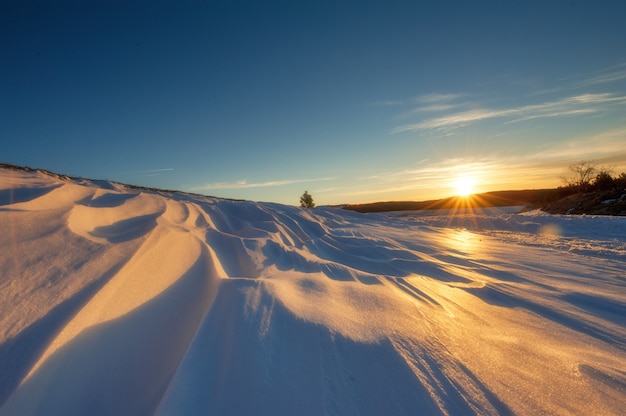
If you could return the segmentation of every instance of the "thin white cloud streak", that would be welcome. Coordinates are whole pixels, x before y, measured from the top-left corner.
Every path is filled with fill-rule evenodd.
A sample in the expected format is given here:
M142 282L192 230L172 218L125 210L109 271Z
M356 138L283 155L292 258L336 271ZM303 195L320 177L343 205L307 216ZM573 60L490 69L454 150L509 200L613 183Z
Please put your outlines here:
M574 162L578 160L597 159L609 157L619 154L626 154L626 128L619 128L597 134L588 138L564 143L544 149L541 152L534 156L543 160L566 160Z
M558 117L595 112L599 111L598 106L614 104L621 105L626 103L626 96L616 96L610 93L599 93L597 94L584 94L555 101L499 110L481 109L471 110L452 114L427 120L419 123L400 126L392 130L392 133L410 132L433 129L452 128L480 121L497 118L512 117L511 123L533 119Z
M460 175L466 175L475 178L477 192L483 192L510 189L533 189L555 187L562 184L562 178L569 174L568 166L582 160L593 160L601 164L610 164L616 174L626 171L626 127L605 132L582 139L563 143L554 144L523 155L494 154L481 157L453 158L395 171L388 171L362 178L360 185L352 187L342 195L371 200L425 200L451 196L454 192L454 179Z
M580 75L559 80L567 83L560 86L536 91L530 94L530 96L536 96L557 93L590 87L602 84L614 82L626 79L626 62L621 64L615 65L593 73L593 74Z
M626 79L626 70L621 70L623 71L618 71L598 77L587 82L588 85L593 85L597 84L617 81L619 80Z
M626 78L626 63L621 63L623 64L616 65L606 69L598 75L592 76L588 78L578 82L575 86L576 88L600 84L613 82L621 80Z
M454 188L453 183L455 178L461 174L479 177L485 172L497 169L497 164L492 160L486 159L480 160L455 158L457 159L449 159L418 168L384 172L364 179L368 181L364 189L355 189L351 192L346 193L346 195L361 196L404 194L413 193L415 196L400 198L401 199L426 199L450 196Z
M204 190L236 189L262 188L269 187L277 187L301 183L324 181L332 180L335 178L329 177L323 178L306 179L294 180L284 180L249 183L245 180L234 182L220 182L212 183L192 188L190 189L195 191Z
M372 200L428 200L452 196L455 191L454 181L459 175L473 177L476 182L476 192L483 192L508 189L551 187L558 184L566 166L562 164L526 163L518 158L493 156L479 160L471 159L454 159L446 160L434 165L420 169L391 172L378 176L379 180L375 183L369 183L364 186L345 193L344 196L365 197Z
M384 101L377 101L370 104L370 105L375 106L387 107L390 106L397 106L404 105L407 103L403 100L386 100Z
M586 114L596 113L599 110L595 109L580 109L578 110L573 110L558 112L551 113L538 115L531 115L524 117L518 118L514 120L507 121L506 124L522 122L539 118L545 118L566 116Z
M449 94L434 93L430 94L427 94L417 97L417 101L421 103L433 104L436 103L446 103L463 97L465 95L459 94Z
M433 110L439 107L454 107L448 104L448 103L464 96L463 94L448 94L432 93L409 98L401 99L383 100L370 103L370 105L377 106L400 106L409 104L413 105L417 103L430 105L422 108L431 107Z
M412 111L415 113L426 112L439 112L453 109L457 107L456 105L448 104L433 104L427 106L419 107Z

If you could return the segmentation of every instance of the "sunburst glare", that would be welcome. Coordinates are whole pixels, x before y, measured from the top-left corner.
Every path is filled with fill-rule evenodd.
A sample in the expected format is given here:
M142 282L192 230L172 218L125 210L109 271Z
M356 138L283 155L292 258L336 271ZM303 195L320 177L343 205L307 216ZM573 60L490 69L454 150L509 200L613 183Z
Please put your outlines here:
M464 175L457 178L454 183L454 187L456 191L456 195L465 197L470 195L474 193L475 180L472 177Z

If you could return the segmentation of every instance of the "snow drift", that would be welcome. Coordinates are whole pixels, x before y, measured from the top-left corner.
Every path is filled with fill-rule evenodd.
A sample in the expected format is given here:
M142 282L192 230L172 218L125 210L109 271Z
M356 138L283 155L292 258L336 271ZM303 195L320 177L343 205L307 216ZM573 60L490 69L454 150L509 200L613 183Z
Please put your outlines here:
M328 208L308 210L274 204L222 200L187 194L144 191L112 183L60 178L42 172L4 170L0 173L0 415L159 414L273 415L560 414L621 414L626 405L626 218L564 217L506 212L418 213L403 216L365 215Z

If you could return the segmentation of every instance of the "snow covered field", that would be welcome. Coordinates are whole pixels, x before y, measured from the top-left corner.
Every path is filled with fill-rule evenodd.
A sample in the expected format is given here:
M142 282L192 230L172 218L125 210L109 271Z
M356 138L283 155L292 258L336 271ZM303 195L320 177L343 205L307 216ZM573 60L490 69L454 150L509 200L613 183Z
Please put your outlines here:
M289 415L546 414L619 415L626 409L626 218L549 216L536 212L517 214L512 210L464 212L420 212L368 215L328 208L309 210L275 204L229 201L190 195L145 192L106 182L70 181L37 172L0 170L0 415L198 415Z

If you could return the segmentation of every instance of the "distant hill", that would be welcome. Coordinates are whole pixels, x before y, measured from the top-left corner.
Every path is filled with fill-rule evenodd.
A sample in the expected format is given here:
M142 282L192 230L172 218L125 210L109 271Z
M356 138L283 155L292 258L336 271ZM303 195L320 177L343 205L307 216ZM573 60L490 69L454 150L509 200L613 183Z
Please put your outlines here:
M341 208L364 213L373 212L382 212L439 209L468 208L515 206L524 206L539 207L543 205L555 191L554 189L541 189L537 190L519 190L499 191L489 192L462 197L458 196L435 200L417 202L413 201L396 201L380 202L361 204L346 204L341 206Z

